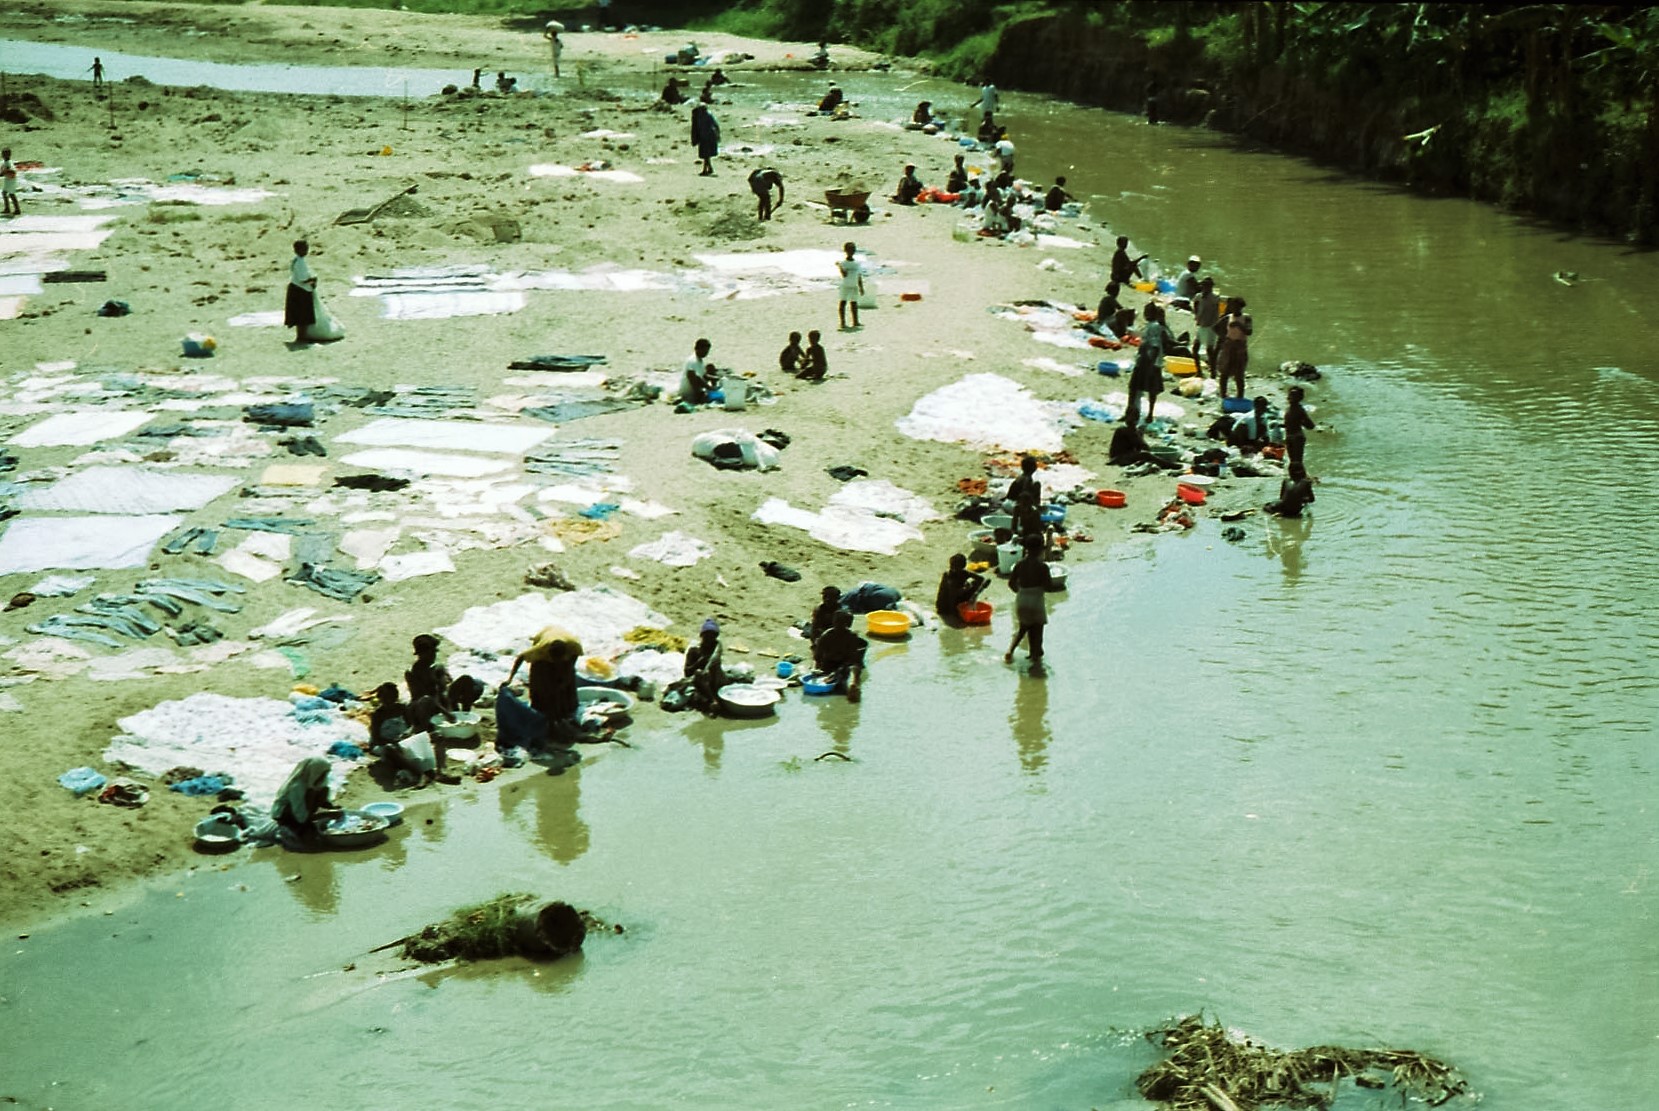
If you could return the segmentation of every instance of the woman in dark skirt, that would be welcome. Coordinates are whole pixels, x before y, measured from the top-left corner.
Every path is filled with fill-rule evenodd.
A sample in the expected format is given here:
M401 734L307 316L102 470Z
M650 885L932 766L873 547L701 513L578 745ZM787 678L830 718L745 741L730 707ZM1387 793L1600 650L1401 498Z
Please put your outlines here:
M307 342L306 330L316 323L315 298L316 280L309 267L307 260L309 246L306 241L300 240L293 243L295 255L290 267L290 279L286 295L284 325L295 329L295 344Z
M712 158L718 155L719 145L721 135L719 125L705 104L699 104L693 108L691 116L691 139L697 150L697 156L702 162L703 166L699 176L713 176Z

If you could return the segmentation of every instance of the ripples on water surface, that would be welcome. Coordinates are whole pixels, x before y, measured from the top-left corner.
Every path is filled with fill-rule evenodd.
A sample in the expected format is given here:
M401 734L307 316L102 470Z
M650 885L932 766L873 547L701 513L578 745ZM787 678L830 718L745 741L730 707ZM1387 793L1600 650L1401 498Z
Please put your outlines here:
M1648 321L1659 290L1652 257L1532 230L1470 203L1413 199L1174 129L1148 130L1118 116L1015 104L1022 166L1063 167L1103 216L1171 259L1196 250L1254 303L1257 365L1301 357L1327 367L1309 459L1324 481L1310 522L1247 521L1247 540L1229 546L1209 521L1189 535L1133 544L1075 575L1051 627L1055 666L1046 682L1008 674L999 661L1005 633L944 632L880 651L864 706L795 704L770 726L689 725L556 778L455 796L368 862L287 857L190 879L116 916L41 932L6 966L0 1060L27 1063L8 1089L74 1106L216 1107L224 1068L234 1059L241 1086L303 1098L380 1086L388 1105L1085 1107L1124 1099L1148 1049L1117 1032L1200 1006L1271 1041L1404 1044L1456 1060L1494 1108L1649 1107L1659 1068L1659 939L1654 913L1655 490L1659 376ZM364 989L333 970L408 925L506 888L560 893L630 925L626 938L595 938L583 962L500 978L466 974ZM119 1076L64 1061L66 1041L122 1056ZM1569 290L1549 279L1560 268L1591 279ZM851 753L856 763L811 760L826 749Z

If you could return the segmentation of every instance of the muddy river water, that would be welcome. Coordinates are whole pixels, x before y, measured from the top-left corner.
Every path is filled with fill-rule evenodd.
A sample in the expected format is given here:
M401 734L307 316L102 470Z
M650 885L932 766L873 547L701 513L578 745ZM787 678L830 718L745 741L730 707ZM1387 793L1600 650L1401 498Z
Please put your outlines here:
M878 649L863 706L790 700L773 723L676 722L560 775L461 790L418 807L386 847L328 858L275 854L153 883L116 910L41 929L0 956L0 1094L61 1109L319 1105L381 1107L1135 1107L1132 1077L1152 1056L1133 1030L1199 1007L1276 1044L1406 1045L1457 1062L1493 1108L1649 1107L1659 1071L1659 875L1656 488L1659 268L1653 255L1549 231L1469 202L1415 198L1180 128L1149 129L1124 116L1020 99L1012 105L1022 166L1039 177L1062 167L1095 212L1167 261L1198 252L1256 311L1256 362L1302 358L1326 368L1308 458L1322 481L1311 521L1250 525L1245 543L1224 543L1214 520L1074 568L1071 593L1053 607L1047 680L1005 670L1000 639L951 630ZM627 925L561 965L375 981L364 953L455 906L505 889L560 895ZM874 76L848 79L851 96L900 104ZM1381 1098L1350 1091L1339 1108L1383 1107Z

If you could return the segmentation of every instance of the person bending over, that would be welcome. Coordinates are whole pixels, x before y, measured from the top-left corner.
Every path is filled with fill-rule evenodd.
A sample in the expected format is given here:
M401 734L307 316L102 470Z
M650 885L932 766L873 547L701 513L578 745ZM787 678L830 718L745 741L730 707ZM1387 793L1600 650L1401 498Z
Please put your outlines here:
M748 185L757 198L757 219L762 222L769 221L775 209L771 196L772 189L776 188L778 194L776 204L780 207L784 200L784 182L778 170L770 168L763 168L752 171L748 177Z
M959 607L976 600L989 582L984 576L967 570L967 558L961 552L950 556L948 568L941 576L936 595L936 611L948 619L959 618Z

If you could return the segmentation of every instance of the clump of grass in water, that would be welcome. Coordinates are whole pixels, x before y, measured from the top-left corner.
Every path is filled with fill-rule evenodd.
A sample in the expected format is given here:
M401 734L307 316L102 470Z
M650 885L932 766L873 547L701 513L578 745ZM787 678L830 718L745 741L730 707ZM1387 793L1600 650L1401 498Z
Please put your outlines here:
M401 940L403 956L429 964L453 960L483 960L514 956L551 959L579 950L588 930L623 932L621 926L612 927L590 913L561 902L548 903L532 916L525 909L538 898L531 893L505 893L485 902L458 909L447 918Z
M1142 1072L1135 1082L1142 1096L1175 1111L1249 1111L1256 1108L1326 1108L1333 1101L1335 1084L1347 1076L1359 1086L1377 1090L1392 1083L1403 1095L1440 1107L1457 1095L1477 1099L1453 1066L1415 1051L1318 1046L1294 1051L1276 1050L1233 1035L1218 1022L1208 1025L1201 1015L1181 1018L1175 1024L1147 1032L1147 1037L1167 1050L1170 1056Z

